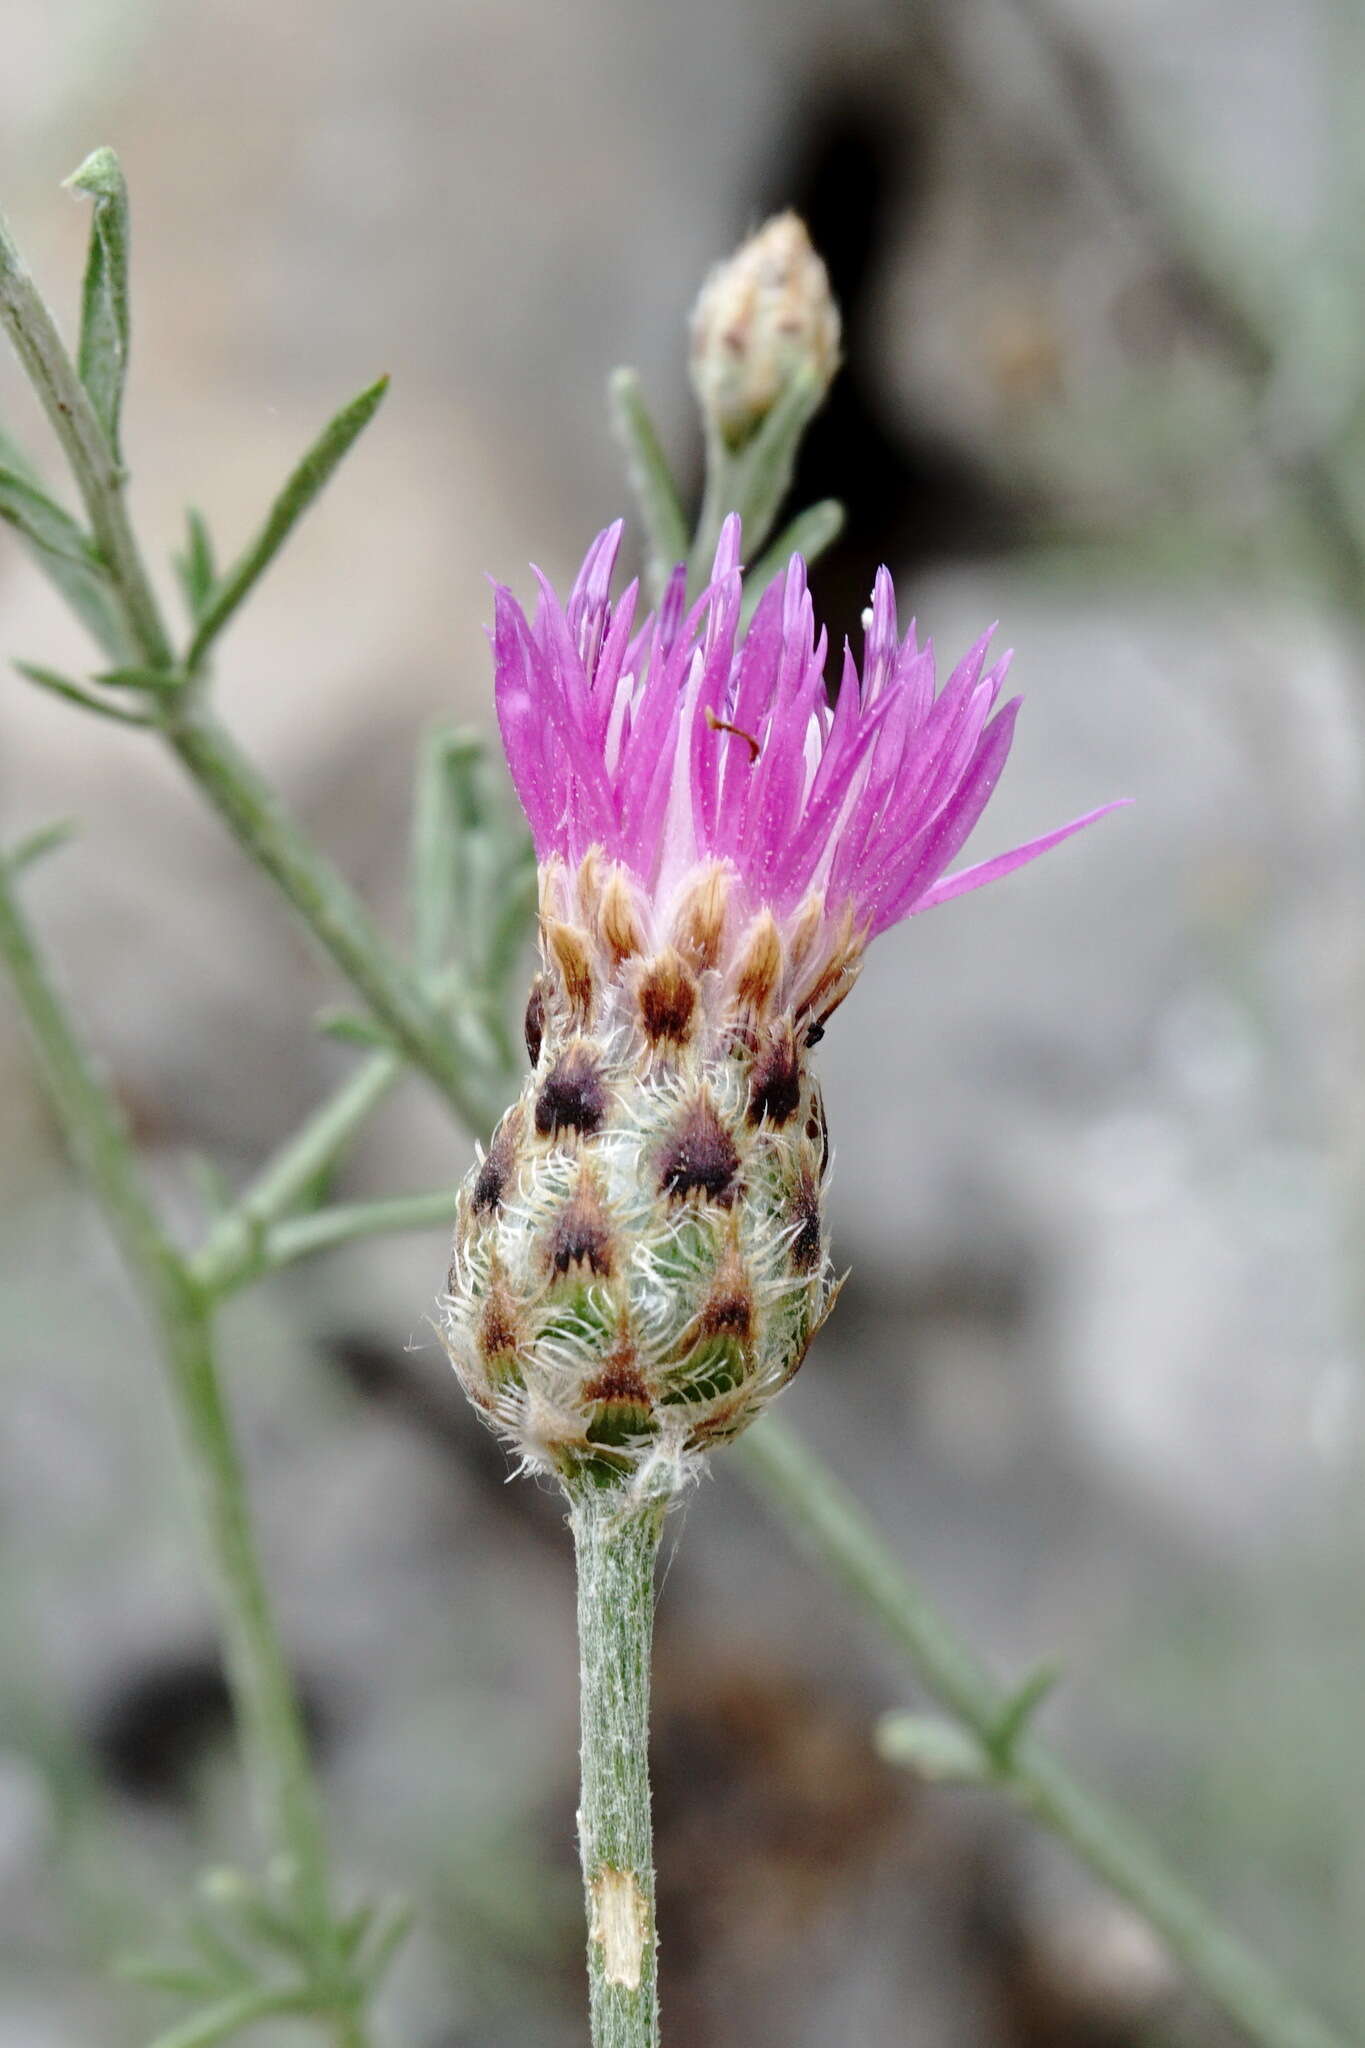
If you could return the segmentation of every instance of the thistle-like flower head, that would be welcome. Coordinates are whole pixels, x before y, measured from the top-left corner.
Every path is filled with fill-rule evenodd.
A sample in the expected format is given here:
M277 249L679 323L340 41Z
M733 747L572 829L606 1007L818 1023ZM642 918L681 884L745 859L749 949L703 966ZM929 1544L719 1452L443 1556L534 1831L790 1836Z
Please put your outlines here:
M867 941L902 918L1010 871L1089 821L1085 817L973 869L947 873L986 803L1010 748L1017 702L997 708L1006 661L987 668L984 637L938 689L931 649L898 632L890 576L877 577L860 671L848 651L832 708L800 558L764 592L744 632L737 520L723 529L709 586L689 610L679 570L656 613L636 623L634 586L614 605L609 592L621 528L595 541L566 606L544 581L533 618L499 588L493 636L498 709L508 760L539 854L541 967L526 1014L531 1073L461 1192L442 1328L469 1397L533 1465L562 1475L675 1487L702 1452L737 1435L796 1371L836 1292L824 1212L830 1146L809 1050L856 975Z

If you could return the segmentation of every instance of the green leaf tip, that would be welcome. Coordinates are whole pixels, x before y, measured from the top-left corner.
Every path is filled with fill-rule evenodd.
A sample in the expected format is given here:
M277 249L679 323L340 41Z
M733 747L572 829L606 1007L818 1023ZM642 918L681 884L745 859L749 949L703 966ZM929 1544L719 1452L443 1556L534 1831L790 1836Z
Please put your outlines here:
M118 199L126 196L126 184L120 161L115 151L110 146L100 146L91 152L76 170L63 181L65 188L97 198Z
M197 625L213 594L218 574L211 534L205 517L196 507L189 507L186 514L186 542L183 551L172 556L172 565L180 582L193 626Z
M129 215L127 190L120 162L112 149L103 147L91 153L66 182L68 188L88 195L95 201L82 295L82 310L77 368L116 464L120 461L119 422L130 347L128 276Z
M202 664L209 649L283 545L293 527L312 504L381 404L391 381L386 373L356 396L332 418L286 480L255 539L203 599L195 633L185 659L186 670L192 675Z
M988 1741L989 1752L1000 1769L1008 1770L1012 1764L1017 1746L1041 1706L1060 1680L1062 1673L1059 1664L1047 1663L1040 1666L1024 1680L1006 1702Z

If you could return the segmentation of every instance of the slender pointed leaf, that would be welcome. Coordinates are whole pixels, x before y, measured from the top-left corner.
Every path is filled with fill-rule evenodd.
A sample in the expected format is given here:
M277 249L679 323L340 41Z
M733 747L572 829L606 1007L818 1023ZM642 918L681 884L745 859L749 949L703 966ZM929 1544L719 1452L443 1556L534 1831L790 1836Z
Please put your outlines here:
M743 514L745 545L751 551L761 546L769 534L791 484L798 452L808 425L824 399L826 387L813 369L806 368L794 376L758 431L739 456L732 458L734 484L733 505Z
M665 580L676 564L688 558L688 532L677 489L634 370L624 366L613 373L609 383L609 408L612 425L626 456L627 475L648 541L650 579L655 599L660 595Z
M340 1009L326 1009L315 1017L315 1028L323 1035L338 1042L395 1051L395 1042L386 1029L369 1016Z
M371 1990L377 1987L415 1924L416 1910L409 1901L395 1901L381 1916L363 1943L359 1960L359 1966Z
M312 504L378 408L389 386L385 376L357 397L334 417L291 475L275 501L257 537L218 584L204 608L184 665L192 673L201 665L209 649L282 546L295 524Z
M414 959L423 977L434 976L447 961L456 919L462 821L460 767L462 760L481 756L484 743L476 736L442 728L426 736L420 748L414 790L409 875L409 909Z
M116 689L133 690L163 694L181 687L186 679L179 671L148 668L140 665L124 665L97 672L91 680L102 686Z
M0 465L0 517L15 528L35 548L74 563L88 571L98 567L98 557L93 545L74 519L44 493L38 486L16 470Z
M307 1962L312 1951L309 1932L282 1912L254 1879L232 1867L217 1867L204 1873L200 1881L201 1893L229 1922L234 1929L286 1953L293 1960Z
M265 2018L308 2013L318 2007L317 1995L305 1989L289 1990L252 1989L228 1998L157 2036L150 2048L212 2048Z
M792 554L800 554L808 565L818 559L841 534L846 518L844 507L837 500L827 499L818 502L793 518L755 564L746 572L743 622L747 625L765 589L775 576L783 572Z
M992 1756L1002 1768L1008 1768L1013 1760L1015 1749L1039 1708L1054 1689L1061 1676L1061 1666L1045 1663L1032 1673L1009 1698L992 1734L989 1745Z
M352 1961L375 1922L377 1907L372 1903L363 1903L339 1921L337 1931L340 1953L344 1961Z
M13 665L19 674L39 687L108 719L129 725L145 727L153 723L146 715L128 711L102 700L59 673L41 666L16 660Z
M114 1974L124 1981L176 1994L189 1999L204 1999L222 1987L202 1969L181 1961L164 1960L148 1955L131 1955L115 1959Z
M16 876L35 863L68 842L80 829L75 819L60 819L34 830L19 841L4 859L4 864L11 876Z
M130 325L128 283L129 215L126 182L114 151L102 147L91 154L67 182L71 189L90 195L94 203L84 284L77 368L116 462L120 461L120 416L130 348Z
M205 609L217 579L214 551L206 519L196 508L191 507L186 514L187 534L186 543L182 552L173 557L173 565L182 587L192 622L197 624Z
M54 550L35 534L27 531L19 518L9 520L28 546L35 562L104 651L116 660L130 653L127 637L97 559L74 521L43 492L40 476L20 446L0 427L0 470L43 501L82 541L82 552L77 560L68 551L69 534L64 536L61 548ZM25 502L18 509L32 515L32 504Z
M741 516L745 551L751 560L768 538L792 482L797 456L807 427L824 399L826 386L812 366L807 365L794 374L750 441L737 453L729 449L717 433L707 435L707 475L702 514L689 563L694 586L706 579L723 520L733 511Z

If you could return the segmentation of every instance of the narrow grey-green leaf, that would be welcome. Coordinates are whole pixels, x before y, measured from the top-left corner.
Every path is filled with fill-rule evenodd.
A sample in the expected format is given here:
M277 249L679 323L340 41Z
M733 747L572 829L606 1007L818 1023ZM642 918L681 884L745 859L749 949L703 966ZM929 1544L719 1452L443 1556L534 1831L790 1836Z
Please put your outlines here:
M821 500L794 517L756 563L746 572L742 624L747 626L764 590L774 577L783 572L793 554L800 554L808 565L818 559L839 536L845 524L845 509L837 500Z
M378 408L389 386L385 376L357 397L334 417L290 476L270 510L259 534L216 586L203 611L186 660L186 668L192 673L202 662L208 650L278 552L297 521L311 505Z
M67 181L68 186L93 198L93 213L82 299L82 312L77 367L116 463L120 460L120 416L130 348L130 328L128 287L129 213L126 184L118 159L110 148L95 150Z
M608 388L611 423L625 454L628 478L648 543L650 584L656 601L673 566L687 559L689 537L677 489L634 370L625 366L612 373Z
M131 1955L117 1958L113 1964L114 1974L124 1981L197 1999L210 1995L219 1986L206 1972L186 1963L160 1959L149 1955Z
M1010 1697L991 1736L989 1745L992 1756L1003 1769L1012 1763L1016 1747L1041 1705L1054 1689L1061 1676L1061 1666L1045 1663L1032 1673Z
M690 559L691 584L697 588L709 575L716 542L725 518L732 512L741 515L745 555L752 560L768 538L792 483L797 456L805 431L823 400L827 386L809 364L793 376L751 440L737 454L729 449L717 433L707 435L707 473L702 512Z
M745 548L752 553L766 541L791 485L798 453L808 425L824 399L826 387L814 371L806 368L793 378L753 438L733 461L734 494L732 506L743 514Z
M456 777L457 756L482 752L481 739L444 728L428 734L420 745L414 790L409 869L409 910L414 960L424 978L436 974L447 959L455 919L461 828Z
M184 593L192 624L198 624L217 580L214 552L206 519L196 508L189 508L186 517L187 534L184 550L173 557L173 565Z
M178 671L148 668L140 665L122 665L96 673L92 680L102 686L118 689L137 690L160 694L171 692L183 686L185 679Z
M78 562L65 552L55 552L14 520L15 529L30 549L36 565L54 586L102 649L115 660L130 652L125 631L100 568L87 553ZM19 444L0 427L0 467L21 485L38 493L49 507L55 505L43 490L40 475ZM55 507L62 518L70 517ZM68 522L79 533L74 521Z
M74 519L25 476L7 466L0 466L0 518L17 529L34 547L72 562L87 570L96 566L98 559L92 544Z
M266 2018L305 2013L318 2008L318 1995L306 1990L252 1989L227 1999L156 2037L150 2048L212 2048Z
M390 1034L372 1019L362 1014L336 1009L321 1012L315 1019L315 1028L323 1035L340 1042L351 1043L373 1048L394 1049L394 1042Z
M342 1918L337 1925L337 1934L340 1951L344 1960L349 1962L354 1958L375 1920L377 1908L373 1903L363 1903Z
M386 1909L368 1934L359 1957L359 1965L371 1990L377 1987L415 1924L416 1909L407 1901L396 1901Z
M42 666L15 660L14 667L25 679L55 695L113 721L145 728L152 722L147 716L130 712L100 699L63 675Z
M70 818L51 822L33 831L20 840L4 858L4 864L11 876L16 876L45 856L68 842L79 830L78 822Z

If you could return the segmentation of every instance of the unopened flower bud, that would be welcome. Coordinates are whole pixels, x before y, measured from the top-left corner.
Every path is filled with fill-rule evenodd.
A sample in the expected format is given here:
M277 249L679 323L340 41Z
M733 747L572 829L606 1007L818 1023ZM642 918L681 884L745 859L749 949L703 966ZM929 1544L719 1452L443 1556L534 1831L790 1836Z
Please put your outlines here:
M731 449L742 447L764 421L795 377L804 373L811 379L813 407L828 388L839 362L840 321L824 264L814 250L804 223L790 210L771 219L708 277L696 305L692 322L692 376L705 419Z

